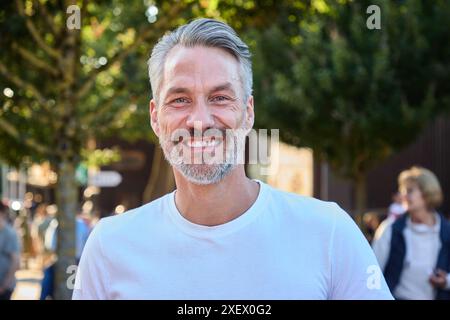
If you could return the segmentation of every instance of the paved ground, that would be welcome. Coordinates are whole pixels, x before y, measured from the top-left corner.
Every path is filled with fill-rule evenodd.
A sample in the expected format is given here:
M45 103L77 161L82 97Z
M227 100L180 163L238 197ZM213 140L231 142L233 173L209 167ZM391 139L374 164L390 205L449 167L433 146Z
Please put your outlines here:
M27 268L24 268L16 272L17 284L12 296L12 300L38 300L40 296L41 288L40 284L43 276L41 269L36 263L31 262L27 266Z

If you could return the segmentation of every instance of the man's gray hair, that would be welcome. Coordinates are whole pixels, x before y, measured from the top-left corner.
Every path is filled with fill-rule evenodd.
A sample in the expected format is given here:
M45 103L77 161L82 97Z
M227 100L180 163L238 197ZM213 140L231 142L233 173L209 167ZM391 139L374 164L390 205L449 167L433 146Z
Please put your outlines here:
M244 104L252 93L252 83L253 85L252 75L251 54L247 45L243 42L232 28L226 24L217 20L212 19L200 18L192 21L163 36L154 47L150 58L148 62L149 68L149 74L153 97L157 101L162 82L165 60L170 50L177 45L181 45L187 47L201 46L219 48L223 49L230 53L237 59L240 64L240 78L243 88Z

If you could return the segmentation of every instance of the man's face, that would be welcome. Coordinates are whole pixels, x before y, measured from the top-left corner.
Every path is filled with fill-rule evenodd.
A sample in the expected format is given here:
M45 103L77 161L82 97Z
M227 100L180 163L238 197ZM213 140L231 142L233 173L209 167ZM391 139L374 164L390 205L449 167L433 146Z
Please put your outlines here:
M199 184L208 184L218 182L230 172L236 165L236 156L243 151L242 147L245 140L245 135L253 125L254 116L253 109L253 97L243 102L243 93L241 80L239 76L239 62L229 53L221 49L198 46L191 48L176 46L169 53L166 59L162 83L159 90L158 105L153 99L150 104L151 124L160 141L161 146L168 161L190 181Z

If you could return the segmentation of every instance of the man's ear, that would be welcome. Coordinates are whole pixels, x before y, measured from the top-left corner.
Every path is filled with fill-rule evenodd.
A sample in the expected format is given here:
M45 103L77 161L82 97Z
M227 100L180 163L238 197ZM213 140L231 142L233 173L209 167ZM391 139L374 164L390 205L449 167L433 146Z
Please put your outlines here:
M246 120L245 118L246 127L249 131L253 128L255 115L254 114L254 100L253 96L250 96L247 101L246 106Z
M150 120L151 126L157 137L158 136L159 138L159 124L158 120L157 107L155 102L154 99L151 99L149 106Z

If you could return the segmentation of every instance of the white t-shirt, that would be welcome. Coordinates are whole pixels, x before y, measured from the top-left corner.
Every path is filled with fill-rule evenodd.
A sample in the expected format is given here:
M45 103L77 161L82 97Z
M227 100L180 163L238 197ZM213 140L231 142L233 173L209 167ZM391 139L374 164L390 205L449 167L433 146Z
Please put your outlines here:
M102 219L92 232L85 247L77 274L73 299L178 299L182 300L199 299L211 300L286 299L392 299L375 257L368 243L351 218L335 204L279 191L259 181L261 188L256 201L247 211L232 221L212 227L195 224L184 218L177 209L174 200L175 191L141 207L120 215Z

